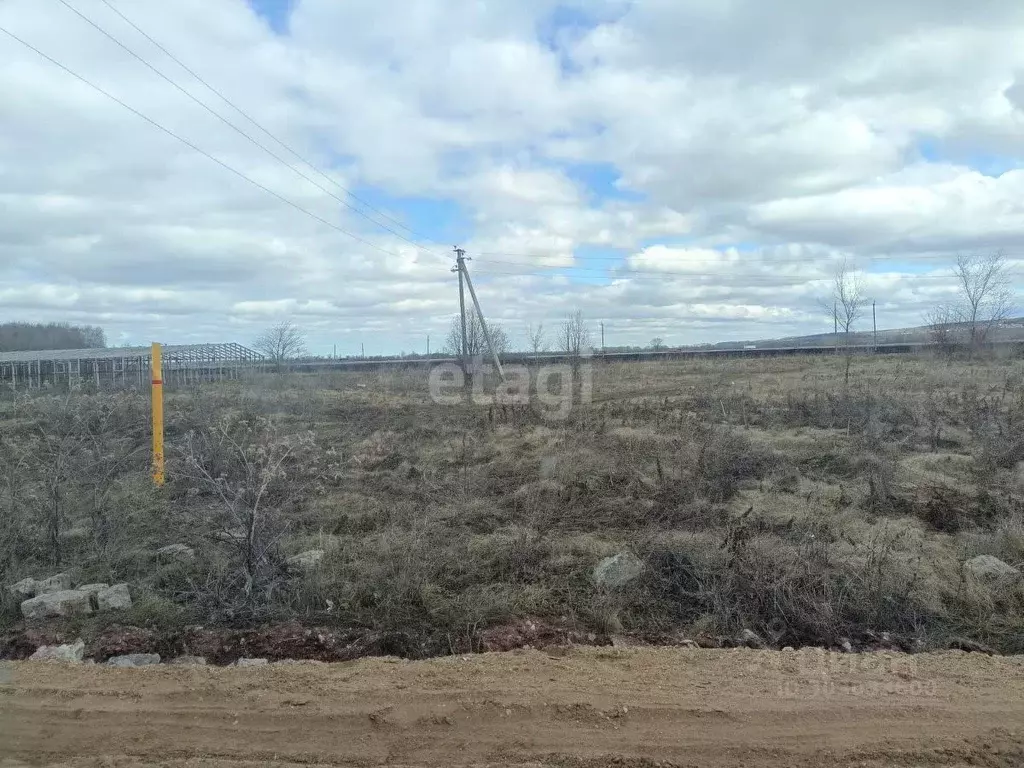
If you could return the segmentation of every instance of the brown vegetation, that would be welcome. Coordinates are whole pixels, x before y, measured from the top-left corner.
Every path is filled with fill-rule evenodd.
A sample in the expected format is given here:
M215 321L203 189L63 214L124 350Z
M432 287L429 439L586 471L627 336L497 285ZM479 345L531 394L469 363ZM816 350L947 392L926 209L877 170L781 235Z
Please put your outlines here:
M733 643L739 632L752 629L767 645L893 645L912 650L973 643L1007 652L1024 652L1024 587L1019 576L985 581L964 565L972 557L986 553L1020 569L1024 559L1024 368L1019 360L962 364L919 358L855 358L847 387L844 360L805 358L594 364L592 404L574 408L565 422L546 420L532 407L431 404L424 367L374 374L270 375L247 382L225 382L168 397L168 486L156 491L148 481L147 399L135 392L22 396L0 400L0 582L71 569L84 582L131 583L136 605L118 623L177 631L189 624L243 628L287 620L332 631L395 632L432 639L432 651L481 649L496 628L531 618L585 635L625 634L661 642L686 637L708 645ZM597 586L591 573L599 560L630 551L644 563L643 575L619 589ZM194 561L165 562L155 550L179 542L195 549ZM20 623L15 600L4 592L3 623ZM320 562L298 567L289 556L322 549ZM75 619L75 629L100 634L97 619Z

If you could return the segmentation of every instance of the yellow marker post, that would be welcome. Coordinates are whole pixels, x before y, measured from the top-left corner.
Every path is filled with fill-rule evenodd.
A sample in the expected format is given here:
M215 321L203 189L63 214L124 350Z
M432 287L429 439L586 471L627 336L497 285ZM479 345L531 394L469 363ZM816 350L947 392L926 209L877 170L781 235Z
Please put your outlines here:
M152 386L152 420L153 482L159 487L163 486L165 481L164 431L162 361L162 351L161 344L154 342L152 345L151 360Z

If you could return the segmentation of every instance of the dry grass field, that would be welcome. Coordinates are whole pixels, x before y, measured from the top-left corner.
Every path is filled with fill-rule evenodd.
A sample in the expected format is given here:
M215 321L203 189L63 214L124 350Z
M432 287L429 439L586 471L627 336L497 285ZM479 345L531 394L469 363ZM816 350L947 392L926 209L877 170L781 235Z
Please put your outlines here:
M944 361L929 357L855 358L847 387L841 358L791 358L592 364L592 402L574 405L564 420L548 418L535 406L438 405L429 397L427 370L285 375L209 385L168 394L168 485L157 491L149 481L148 399L139 392L4 395L0 406L0 584L70 572L76 583L129 583L134 603L131 609L25 624L16 598L5 589L1 616L8 656L30 654L32 639L82 636L95 645L117 625L119 649L195 650L198 633L227 628L254 643L253 628L288 625L291 633L266 653L327 658L358 652L421 656L567 640L732 645L989 649L1005 653L1024 653L1024 584L1018 571L1024 566L1024 361ZM594 566L619 553L637 568L619 586L595 580ZM975 567L981 554L1005 563L1001 573ZM172 543L190 547L193 558L157 553ZM222 646L209 655L227 660L245 653Z

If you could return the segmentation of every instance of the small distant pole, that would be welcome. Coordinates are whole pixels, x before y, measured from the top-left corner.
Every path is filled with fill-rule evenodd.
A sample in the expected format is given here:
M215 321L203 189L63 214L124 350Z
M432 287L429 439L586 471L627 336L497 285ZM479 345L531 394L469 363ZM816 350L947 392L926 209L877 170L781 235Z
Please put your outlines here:
M426 338L426 355L429 359L430 355L430 335L428 334Z
M361 342L361 357L365 359L365 347L364 343Z
M603 321L600 322L601 336L601 345L602 353L606 352L605 351L605 326Z
M872 303L873 336L873 351L877 353L877 333L876 310L876 304L874 299Z
M337 360L337 347L336 342L333 346L333 358Z
M151 356L152 411L152 441L153 463L152 473L154 484L158 487L162 487L165 482L164 426L162 363L162 346L154 341L152 345Z

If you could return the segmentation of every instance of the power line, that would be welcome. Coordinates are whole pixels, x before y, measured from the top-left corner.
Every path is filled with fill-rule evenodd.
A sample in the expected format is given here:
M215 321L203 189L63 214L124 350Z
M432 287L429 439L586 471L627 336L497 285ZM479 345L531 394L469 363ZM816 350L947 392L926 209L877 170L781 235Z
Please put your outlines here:
M340 227L312 212L248 176L169 129L84 77L0 25L0 31L91 88L110 99L163 132L242 179L288 205L327 226L357 241L388 255L400 257L400 255L381 247Z
M556 267L552 268L571 270L574 274L553 274L549 272L524 271L514 272L490 269L487 265L495 262L479 262L484 269L478 269L477 274L481 276L503 276L553 278L557 277L593 280L621 280L666 283L672 278L685 279L690 278L721 279L729 276L722 273L628 271L606 271L597 269L583 270L573 267ZM831 282L834 278L826 276L805 279L764 275L749 275L744 280L744 286L768 286L777 287ZM956 280L954 275L920 275L912 273L898 273L898 279L902 281L941 280L952 283ZM874 273L865 273L866 277L886 277L888 274ZM702 283L701 288L712 287ZM575 274L580 272L587 274Z
M108 8L186 71L206 88L217 96L294 157L299 160L323 178L372 211L414 236L424 237L405 224L377 208L348 189L324 172L289 145L272 133L240 107L207 81L159 42L146 32L108 0L101 0Z
M528 271L501 273L514 275L518 274L544 276L551 273L534 271L540 269L570 271L575 274L582 273L593 273L597 276L616 278L633 275L661 276L683 278L693 277L722 279L731 275L724 272L698 272L694 271L645 269L567 265L538 266L491 260L478 262L487 269L490 265L497 264L503 267L527 267ZM773 284L784 284L799 280L799 276L769 275L750 274L747 279L766 278ZM904 272L898 272L901 278L924 279L937 279L952 280L956 278L953 274L920 274ZM825 281L834 280L830 274L817 277L807 278L802 282ZM861 272L864 277L881 277L888 273ZM772 266L770 263L762 266Z
M955 256L946 254L920 253L894 257L890 254L871 254L858 257L855 261L878 261L883 260L906 261L953 261ZM493 256L514 258L535 259L549 259L562 258L565 254L486 252L477 252L478 257L489 257ZM773 264L802 263L810 263L818 261L823 258L820 254L816 255L809 254L804 256L794 255L788 256L782 255L769 257L764 260ZM595 261L621 262L635 254L623 255L607 255L603 254L585 255L577 257L574 248L569 250L573 252L573 258L579 261ZM715 251L724 257L726 252L710 248L704 250ZM1012 253L1004 250L1003 254L1012 255Z
M226 118L158 69L86 15L64 0L56 0L59 2L148 68L158 76L254 145L335 200L372 223L417 248L430 252L430 250L403 235L357 208L294 166Z

